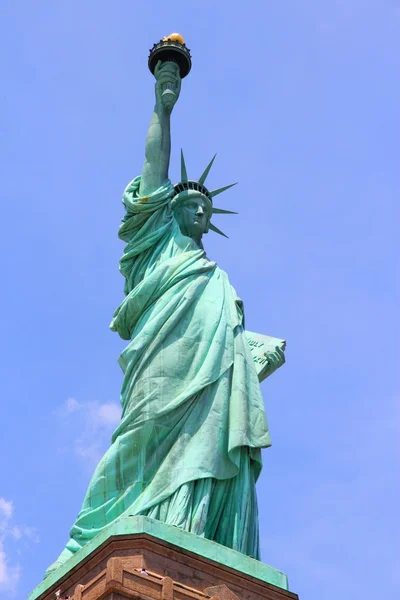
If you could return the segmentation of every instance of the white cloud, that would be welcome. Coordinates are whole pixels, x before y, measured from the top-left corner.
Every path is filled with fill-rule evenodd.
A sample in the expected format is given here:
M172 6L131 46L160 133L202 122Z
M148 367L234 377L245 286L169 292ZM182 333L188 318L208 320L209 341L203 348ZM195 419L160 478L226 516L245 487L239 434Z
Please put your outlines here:
M65 409L67 414L74 412L82 408L82 404L79 403L75 398L71 397L72 398L68 398L65 404Z
M121 414L121 410L120 406L119 406L114 403L108 403L100 405L99 409L97 413L99 422L106 424L104 425L116 426L120 422Z
M17 541L23 538L28 539L34 543L40 542L38 532L36 528L24 525L15 525L9 529L9 535Z
M13 502L0 497L0 514L2 518L0 520L0 590L9 592L14 594L21 576L21 566L12 558L19 549L15 546L23 537L35 543L39 541L37 530L35 528L24 525L14 524L12 521L14 511Z
M0 540L0 585L4 583L8 579L7 570L7 560L6 555L3 549L3 544Z
M65 417L69 415L77 412L84 408L84 405L76 400L74 397L69 397L63 404L63 405L58 408L57 413L59 415Z
M20 565L11 565L9 560L4 549L4 543L0 540L0 590L7 591L15 593L17 585L20 579L21 575L21 569Z
M13 511L13 504L11 501L7 501L3 498L0 498L0 514L7 519L10 519L12 515Z
M17 541L22 538L22 531L20 527L16 526L13 526L10 531L10 535Z
M113 402L100 403L96 401L90 401L82 403L71 397L67 399L57 411L57 415L62 418L63 433L68 436L68 449L72 448L75 456L81 460L88 471L92 470L96 465L110 444L110 439L112 432L120 422L121 408L117 403ZM72 440L68 434L70 430L78 433Z

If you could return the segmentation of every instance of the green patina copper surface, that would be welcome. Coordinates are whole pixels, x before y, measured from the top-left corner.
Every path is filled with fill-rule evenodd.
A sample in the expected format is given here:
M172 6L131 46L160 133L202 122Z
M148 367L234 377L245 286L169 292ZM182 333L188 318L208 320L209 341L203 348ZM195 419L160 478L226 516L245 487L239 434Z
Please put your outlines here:
M176 63L163 63L156 66L156 103L146 142L146 156L142 174L128 185L123 196L125 213L118 235L126 244L119 268L125 279L125 298L114 314L111 326L128 344L118 360L125 376L121 393L122 417L109 449L99 463L91 480L81 509L73 526L65 550L47 572L49 576L117 520L133 515L145 515L259 559L258 517L255 484L261 469L261 449L271 445L258 378L264 378L283 363L284 342L276 339L276 347L266 342L267 356L254 356L254 343L260 351L263 341L258 338L250 346L243 325L243 306L227 276L204 252L202 237L209 229L219 231L210 223L213 212L224 212L214 207L212 198L225 188L208 193L205 182L211 163L195 185L189 183L182 157L182 185L173 187L168 177L170 153L170 115L182 86Z
M60 580L72 569L106 542L109 538L121 536L146 534L162 541L176 546L181 549L194 553L210 560L286 590L289 590L287 577L284 573L252 558L208 540L155 520L141 516L123 517L115 521L108 526L78 553L71 557L55 572L38 585L29 596L29 600L35 600Z

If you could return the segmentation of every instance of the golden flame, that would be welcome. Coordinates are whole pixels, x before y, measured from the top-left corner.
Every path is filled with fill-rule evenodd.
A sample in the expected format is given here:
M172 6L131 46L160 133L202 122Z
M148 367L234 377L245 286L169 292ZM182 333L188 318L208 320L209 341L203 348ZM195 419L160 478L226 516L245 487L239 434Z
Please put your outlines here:
M171 34L163 38L163 41L167 41L168 39L172 41L175 41L181 44L185 44L185 41L182 35L178 33L171 33Z

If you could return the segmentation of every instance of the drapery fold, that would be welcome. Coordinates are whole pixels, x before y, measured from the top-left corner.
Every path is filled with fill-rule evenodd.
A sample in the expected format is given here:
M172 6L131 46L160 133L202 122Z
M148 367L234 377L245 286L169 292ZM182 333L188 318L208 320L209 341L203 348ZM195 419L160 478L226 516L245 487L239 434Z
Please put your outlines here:
M242 305L224 272L189 238L182 234L170 208L173 187L169 181L153 194L142 199L139 194L140 177L128 184L123 197L126 213L118 233L126 245L119 269L125 278L125 298L115 312L110 327L129 343L118 360L125 376L121 392L122 420L112 437L112 444L99 463L91 480L81 510L71 531L71 538L59 561L78 550L112 521L122 515L146 514L192 531L258 558L258 523L255 484L261 469L261 448L269 446L270 441L259 383L243 328Z

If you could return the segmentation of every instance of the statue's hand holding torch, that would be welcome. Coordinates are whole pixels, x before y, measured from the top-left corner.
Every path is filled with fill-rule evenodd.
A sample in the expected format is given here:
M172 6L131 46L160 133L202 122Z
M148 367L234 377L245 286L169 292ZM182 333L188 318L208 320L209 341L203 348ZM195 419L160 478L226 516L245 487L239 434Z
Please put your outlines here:
M175 62L169 61L163 62L159 60L156 65L154 71L154 75L156 79L155 89L156 95L156 105L169 113L171 112L179 96L181 87L181 79L179 66Z
M158 107L169 114L172 110L179 96L181 85L181 80L191 71L191 58L190 51L187 47L183 37L177 33L173 33L154 44L149 54L148 63L149 69L156 79L156 102Z

